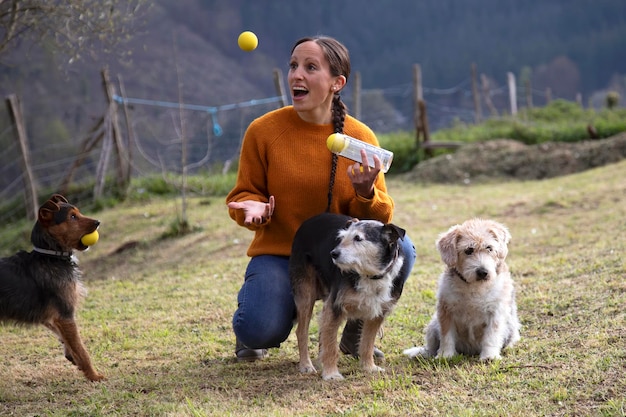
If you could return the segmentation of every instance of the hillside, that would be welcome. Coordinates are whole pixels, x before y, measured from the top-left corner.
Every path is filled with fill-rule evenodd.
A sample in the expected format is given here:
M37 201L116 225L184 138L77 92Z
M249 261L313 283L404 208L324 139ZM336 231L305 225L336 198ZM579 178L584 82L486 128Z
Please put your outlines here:
M499 92L506 84L506 73L510 71L519 76L520 92L530 73L537 106L543 104L545 87L550 87L554 98L574 99L579 91L587 104L594 92L605 88L626 89L620 74L626 74L626 57L620 52L626 50L626 10L620 0L582 1L534 0L521 4L492 0L417 2L410 0L396 0L392 9L385 2L374 2L364 8L360 0L349 0L337 5L329 0L318 1L313 8L309 2L250 1L152 0L153 5L137 24L135 37L123 49L133 52L123 59L94 49L83 54L83 61L69 65L48 46L44 51L25 44L3 59L0 68L0 90L4 95L15 93L21 96L28 115L37 115L37 120L28 122L35 143L43 139L55 119L62 121L65 132L54 132L66 139L88 128L90 120L103 112L104 101L99 73L104 66L110 67L112 76L122 76L128 96L156 100L178 101L180 97L186 102L212 106L233 103L276 95L271 71L277 67L286 72L289 49L298 37L315 34L329 34L342 40L351 50L354 71L362 73L362 88L382 90L377 100L383 99L395 107L397 115L386 117L387 128L411 126L410 90L412 65L419 62L422 67L426 99L434 103L431 113L433 127L439 119L450 121L452 117L467 118L466 109L472 109L468 80L470 63L474 62L492 85L494 105L507 107L506 96ZM245 53L236 48L236 37L243 29L252 29L259 35L260 45L254 53ZM378 115L364 103L364 119L374 125Z
M189 201L189 215L196 232L172 240L161 237L178 215L178 198L147 198L95 213L102 222L100 241L80 258L89 294L78 314L82 334L97 369L109 378L103 383L91 384L64 358L58 340L44 328L0 326L3 353L0 359L0 415L94 416L313 416L408 416L491 415L530 416L622 416L626 405L624 306L626 302L624 253L626 249L626 184L623 180L626 161L583 172L540 181L461 185L427 185L394 179L388 185L397 205L394 222L406 228L416 246L418 258L399 303L385 325L384 337L376 343L386 354L384 374L372 375L362 372L356 361L341 356L339 367L346 377L344 382L325 382L317 375L300 375L297 370L297 347L294 333L277 349L272 349L268 359L257 363L236 363L231 321L247 260L245 251L252 234L229 219L222 198L196 198ZM515 282L523 338L498 361L483 364L475 358L458 356L449 360L410 360L401 354L403 349L424 342L423 330L434 310L437 278L443 267L434 245L436 237L451 226L473 216L489 217L507 224L513 236L507 258ZM315 323L312 328L312 351L316 352Z
M626 159L626 132L607 139L584 141L576 143L556 142L528 145L508 139L494 140L463 146L454 153L433 158L420 163L409 173L403 177L408 180L441 183L466 184L481 182L492 182L508 180L526 181L547 179L576 173L613 163Z
M123 86L127 97L149 101L148 105L133 105L129 110L130 130L120 110L124 140L129 140L131 129L140 149L132 149L135 156L144 151L153 162L160 159L159 151L180 162L178 141L181 119L169 106L180 101L206 109L185 113L186 133L193 139L192 162L209 160L203 167L231 163L245 128L252 119L277 106L276 102L260 105L261 99L277 99L272 70L279 68L286 77L289 51L294 41L304 35L329 34L342 40L351 50L352 73L361 73L360 118L379 134L414 130L413 64L420 63L431 131L460 123L474 123L475 113L469 72L470 64L476 62L478 75L483 76L486 84L479 101L484 119L489 116L487 96L499 114L509 112L506 72L517 75L518 107L525 107L530 96L536 107L546 105L549 86L552 98L575 99L580 91L583 106L603 106L607 90L614 90L626 98L626 11L621 0L582 1L533 0L523 3L482 0L464 1L452 0L432 1L396 0L390 8L386 2L370 2L366 8L361 0L304 2L256 1L148 0L152 5L136 24L135 36L111 55L94 48L83 51L83 60L71 64L47 42L41 49L25 42L0 59L0 92L5 96L16 93L21 99L33 165L40 169L35 174L43 187L58 187L86 136L107 110L100 72L108 66L115 87ZM14 196L21 181L20 155L6 112L0 112L0 165L0 195ZM243 29L254 29L261 41L256 51L246 54L236 46L236 37ZM158 162L134 167L136 176L162 169ZM350 110L355 108L352 81L343 96ZM94 167L98 162L96 154L90 162ZM220 106L227 106L228 110L213 111Z

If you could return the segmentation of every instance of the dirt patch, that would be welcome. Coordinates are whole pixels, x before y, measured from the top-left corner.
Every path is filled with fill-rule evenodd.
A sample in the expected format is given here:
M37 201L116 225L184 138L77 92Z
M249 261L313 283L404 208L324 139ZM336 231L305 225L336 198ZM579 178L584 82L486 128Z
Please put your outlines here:
M411 172L406 174L408 180L441 183L461 183L509 180L534 180L550 178L574 173L620 161L626 158L626 132L610 138L573 143L551 142L535 145L526 145L520 142L508 139L501 139L465 145L452 154L443 155L420 163Z

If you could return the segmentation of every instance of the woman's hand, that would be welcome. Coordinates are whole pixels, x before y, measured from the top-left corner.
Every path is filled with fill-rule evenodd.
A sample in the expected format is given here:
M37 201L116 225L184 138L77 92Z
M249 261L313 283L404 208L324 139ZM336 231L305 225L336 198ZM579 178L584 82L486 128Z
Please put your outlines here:
M245 225L257 224L259 225L268 221L271 217L273 213L275 205L275 201L274 196L270 196L268 203L265 203L256 201L248 200L240 202L231 202L227 204L230 209L240 209L244 210L245 219L244 220Z
M357 194L364 198L371 199L374 195L374 183L377 176L381 170L382 163L378 157L374 154L374 168L369 166L367 155L365 150L361 150L362 163L355 163L349 167L347 173Z

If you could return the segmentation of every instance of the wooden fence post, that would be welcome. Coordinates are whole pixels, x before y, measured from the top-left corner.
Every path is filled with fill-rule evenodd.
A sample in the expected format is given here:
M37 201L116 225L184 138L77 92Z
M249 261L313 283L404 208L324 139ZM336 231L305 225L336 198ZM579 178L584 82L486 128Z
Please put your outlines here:
M424 138L423 143L426 153L430 157L432 157L434 153L433 152L432 147L430 142L430 138L428 122L426 104L426 103L423 99L418 101L418 106L420 110L420 124L422 129L422 133Z
M516 83L515 76L512 72L508 72L507 77L509 93L510 109L511 115L514 116L517 114L517 106Z
M354 74L353 106L353 116L357 119L361 119L361 75L358 71Z
M130 116L128 105L125 100L126 98L126 94L125 89L121 75L118 75L118 82L120 90L120 94L123 100L123 108L124 112L128 138L127 151L127 162L125 172L125 184L130 184L132 169L132 151L135 141L135 133Z
M471 67L471 84L473 100L475 112L475 123L480 123L482 116L482 111L480 103L480 100L478 92L477 81L476 64L472 62Z
M550 87L547 87L546 90L545 94L546 100L546 105L550 103L552 100L552 92Z
M482 94L486 104L492 116L497 116L498 112L493 103L491 99L489 81L485 74L481 74Z
M23 169L23 174L25 189L25 193L26 211L28 220L34 221L37 217L38 209L38 201L35 180L31 168L29 148L28 149L26 131L22 111L21 102L15 94L11 94L6 99L6 103L12 123L15 127L16 138L19 144L21 152Z
M104 123L104 116L102 116L90 131L87 137L84 138L82 142L81 149L75 159L74 162L68 171L64 179L61 183L59 190L61 194L67 193L75 172L82 164L89 154L103 137L104 133L103 127Z
M418 64L414 64L413 69L413 89L414 119L414 124L416 132L416 145L419 149L420 145L420 135L423 131L423 127L421 124L421 109L419 104L423 99L423 90L422 85L421 66Z
M525 88L527 107L529 109L533 108L532 92L530 79L526 79L528 80L525 80Z
M273 72L274 78L274 82L277 93L281 98L281 107L285 107L288 103L287 97L284 86L283 81L283 76L282 71L278 68L274 68Z
M123 159L126 159L126 151L123 143L119 125L117 102L115 99L116 94L115 87L110 81L108 68L104 68L102 72L105 91L109 105L109 111L107 112L111 126L112 137L118 161L117 172L117 176L118 186L120 186L122 192L126 187L125 181L126 175L125 170L126 166L123 162Z

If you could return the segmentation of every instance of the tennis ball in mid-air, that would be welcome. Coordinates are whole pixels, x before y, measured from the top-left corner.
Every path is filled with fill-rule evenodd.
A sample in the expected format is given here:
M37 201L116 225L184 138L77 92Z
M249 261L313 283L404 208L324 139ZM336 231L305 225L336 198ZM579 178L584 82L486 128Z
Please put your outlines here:
M241 49L248 52L253 51L258 45L258 38L253 32L249 31L244 31L239 35L238 40L238 44Z
M95 244L99 239L99 234L97 230L93 232L85 235L81 238L81 243L85 245L86 246L91 246Z
M326 143L329 150L334 153L339 153L345 149L348 145L348 140L346 140L345 136L337 133L332 133L327 139Z

